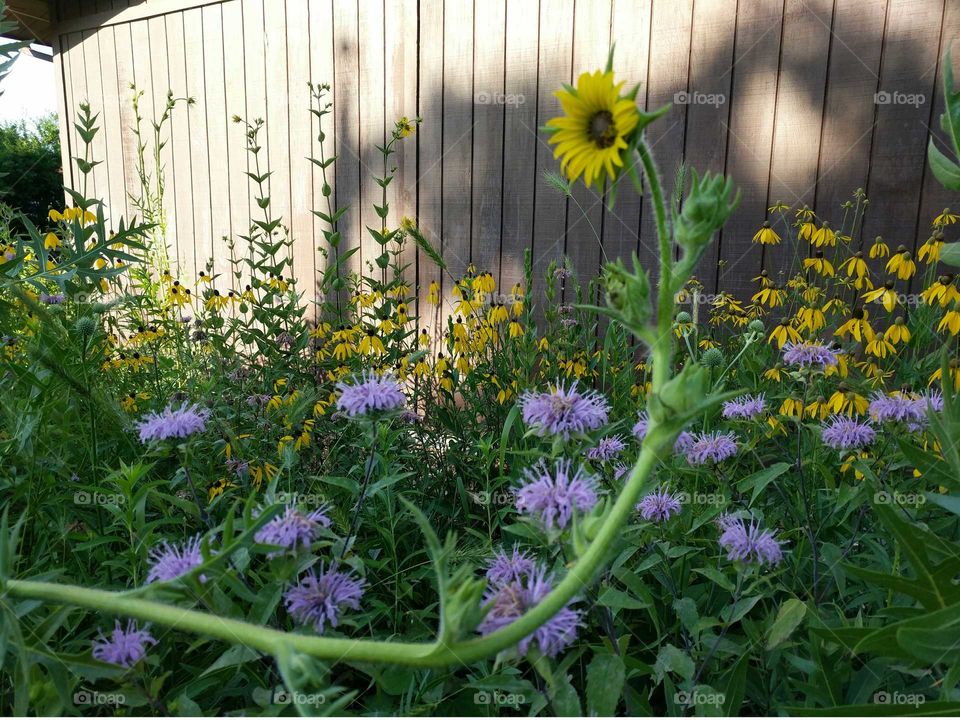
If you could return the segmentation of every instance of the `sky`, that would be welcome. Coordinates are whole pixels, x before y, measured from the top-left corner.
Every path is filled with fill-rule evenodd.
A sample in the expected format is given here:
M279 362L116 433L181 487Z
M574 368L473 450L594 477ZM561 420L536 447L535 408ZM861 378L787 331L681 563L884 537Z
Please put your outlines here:
M30 121L55 111L57 107L53 63L38 59L29 55L21 54L14 64L11 72L0 84L1 93L0 100L0 123L23 120ZM36 46L39 51L49 52L49 48L44 46Z

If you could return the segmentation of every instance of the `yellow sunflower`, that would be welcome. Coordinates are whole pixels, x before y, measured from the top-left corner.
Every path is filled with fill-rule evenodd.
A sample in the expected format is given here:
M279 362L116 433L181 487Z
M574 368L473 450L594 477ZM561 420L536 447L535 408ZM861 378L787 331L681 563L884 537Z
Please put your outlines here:
M547 128L552 131L549 142L556 145L554 157L562 157L561 168L571 181L575 181L583 174L586 186L599 182L604 169L611 180L616 176L615 168L623 167L622 151L628 147L627 138L640 121L640 114L633 99L619 96L623 83L614 84L613 71L580 74L576 88L568 87L556 93L566 115L547 121Z

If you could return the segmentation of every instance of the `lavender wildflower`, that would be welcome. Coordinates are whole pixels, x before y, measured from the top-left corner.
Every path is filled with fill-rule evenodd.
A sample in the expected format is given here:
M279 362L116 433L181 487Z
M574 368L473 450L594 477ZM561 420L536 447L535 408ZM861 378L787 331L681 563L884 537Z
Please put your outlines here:
M504 550L498 550L489 564L486 572L486 576L491 586L501 588L513 582L520 582L534 571L536 565L533 559L515 546L509 556Z
M731 419L753 420L763 412L765 408L765 396L762 394L754 396L750 395L743 395L736 398L723 404L722 415L724 418Z
M596 446L587 451L587 457L592 460L599 460L604 461L612 459L627 447L620 436L612 436L601 439Z
M924 410L918 405L916 397L900 393L889 395L878 392L872 398L869 405L869 415L878 422L919 422Z
M681 511L681 502L680 497L673 494L664 487L655 492L648 494L637 504L636 509L644 519L658 523L669 520L671 516Z
M609 406L605 398L597 392L592 390L579 391L575 380L567 390L561 381L553 391L541 393L527 392L522 395L519 402L525 423L535 428L538 435L558 435L567 441L572 434L596 430L608 421Z
M690 438L690 443L684 451L690 464L696 466L703 465L709 462L716 464L736 455L737 451L736 435L732 433L723 433L718 431L711 433L702 433Z
M782 559L781 541L776 540L776 532L765 529L761 530L759 526L753 519L747 527L742 519L726 517L722 520L720 524L723 531L719 541L722 548L728 551L728 559L732 561L740 561L748 563L775 565L779 563Z
M573 472L571 461L560 459L556 463L552 473L543 460L525 471L526 483L518 489L516 505L518 510L537 517L547 529L555 528L562 530L569 524L575 510L589 512L597 503L596 486L596 479L579 467Z
M201 536L198 535L189 539L181 546L172 545L166 540L159 546L153 548L148 555L152 565L145 580L148 584L157 581L170 581L187 573L202 564L203 560L201 552ZM205 579L201 574L200 579L202 583Z
M330 527L331 522L326 513L326 505L307 513L302 512L293 505L288 505L283 514L275 516L256 532L255 539L258 543L278 546L284 548L288 551L294 553L301 547L305 550L309 549L315 540L321 527L325 528ZM274 557L282 554L281 551L269 552L268 557Z
M61 305L65 300L65 295L60 293L56 294L48 294L44 292L39 295L39 300L45 304L52 305Z
M297 586L290 587L284 595L287 610L293 618L302 624L312 624L318 634L323 634L326 623L337 628L341 612L346 608L358 610L365 585L364 581L355 579L351 572L340 572L334 568L326 569L322 565L318 574L312 569L299 581Z
M837 366L837 353L828 346L817 343L807 342L796 343L788 342L783 346L784 354L783 359L785 363L805 367L819 366L821 369L827 366Z
M621 462L616 464L614 468L614 479L617 481L621 480L626 473L631 469L627 464Z
M366 415L375 411L387 411L399 409L405 405L406 399L399 385L394 377L388 373L378 377L373 371L365 371L362 376L354 378L354 384L339 382L336 387L342 392L337 400L337 409L351 417Z
M145 444L152 441L161 441L173 438L185 438L195 433L203 432L210 412L195 404L188 404L185 400L179 408L173 408L171 404L163 412L146 414L137 425L139 432L140 441Z
M541 601L552 590L552 582L542 567L536 567L528 576L525 582L515 581L498 588L489 588L483 599L484 606L492 605L478 629L482 635L488 635L510 624ZM554 657L576 639L577 631L581 624L580 613L568 605L562 608L548 621L518 643L517 648L520 655L525 655L534 641L543 655Z
M649 425L649 417L648 412L645 410L638 415L638 420L632 429L632 433L638 441L643 441L648 431Z
M687 431L682 431L677 438L674 445L674 454L684 454L691 448L696 441L696 437L691 433Z
M145 629L140 630L133 620L128 621L126 629L122 627L118 619L108 640L101 631L99 638L92 643L92 656L99 661L128 668L140 661L146 654L146 645L156 645L157 641Z
M648 412L645 410L639 414L637 423L633 427L632 432L638 441L643 441L649 429L649 419ZM694 437L689 431L682 431L678 436L674 444L673 452L676 454L684 454L694 441Z
M822 424L822 439L825 444L837 450L854 449L860 448L873 442L876 434L874 428L867 422L860 422L854 418L838 415L834 415L829 423Z

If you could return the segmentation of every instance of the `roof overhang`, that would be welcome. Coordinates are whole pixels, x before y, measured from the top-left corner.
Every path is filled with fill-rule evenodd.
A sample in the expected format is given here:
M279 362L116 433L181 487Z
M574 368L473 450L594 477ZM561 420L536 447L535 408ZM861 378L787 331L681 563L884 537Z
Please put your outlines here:
M51 15L51 3L47 0L7 0L7 16L18 25L11 36L17 39L50 44L52 24Z

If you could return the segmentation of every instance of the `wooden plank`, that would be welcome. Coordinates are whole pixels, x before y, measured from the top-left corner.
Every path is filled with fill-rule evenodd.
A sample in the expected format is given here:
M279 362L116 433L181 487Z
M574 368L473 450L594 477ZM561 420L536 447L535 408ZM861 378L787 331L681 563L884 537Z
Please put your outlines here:
M311 124L309 83L311 78L310 32L308 0L287 0L287 56L289 95L289 121L291 209L290 225L293 242L293 269L298 289L307 305L307 319L314 319L316 298L313 223L312 209L314 205L313 188L308 157L311 151Z
M66 62L65 70L69 86L67 93L67 104L71 109L69 128L70 139L69 143L72 155L70 164L73 189L79 192L85 192L93 189L88 185L85 189L83 177L76 165L75 158L84 154L84 145L75 128L80 104L88 100L85 79L84 69L85 61L81 35L78 33L67 37L69 49L65 56ZM73 205L72 199L67 203Z
M616 47L614 66L617 80L626 81L628 89L640 83L637 99L640 105L645 105L652 8L652 0L613 0L612 41ZM630 257L639 248L639 225L642 200L625 173L619 177L616 201L613 211L607 211L603 229L603 246L606 257L611 261L621 257L630 268ZM643 259L646 266L653 262L650 253L645 253ZM627 161L636 166L643 175L635 155Z
M787 0L785 8L779 79L778 83L767 207L783 202L796 209L805 205L813 206L820 144L833 6L833 0ZM774 277L791 269L797 250L785 241L778 246L763 246L761 265ZM787 232L778 214L768 218L783 239ZM793 214L787 213L788 222L793 223ZM784 274L778 282L784 282L789 278Z
M204 81L207 122L207 155L210 171L210 222L209 251L213 261L213 275L217 277L216 286L223 294L232 288L230 276L229 250L224 238L231 234L230 190L228 181L229 161L227 138L229 123L225 88L224 39L221 6L211 5L201 9Z
M723 175L725 167L730 107L731 67L733 63L737 0L716 0L712 2L695 4L691 36L690 71L685 136L684 161L701 175L706 171ZM705 293L715 292L717 280L718 245L716 239L708 248L695 271L695 275L703 284Z
M269 182L272 217L281 219L281 225L289 231L291 220L291 204L289 134L288 120L290 112L287 73L286 10L284 2L264 2L264 26L267 78L267 89L266 140L269 146L271 176Z
M570 82L573 33L573 3L568 0L541 0L539 21L540 33L537 103L537 117L539 126L562 113L560 104L554 93L565 82ZM558 172L559 167L551 148L538 137L536 165L532 251L532 265L535 290L533 299L542 312L544 276L551 261L562 262L565 248L566 216L566 199L543 182L544 171Z
M443 107L444 0L420 0L419 80L418 115L424 119L417 137L418 157L418 184L417 217L418 227L428 241L438 250L441 246L443 169L441 162L444 118ZM418 313L421 324L433 334L439 323L437 310L427 302L429 287L432 282L443 283L440 269L421 251L418 255Z
M197 104L188 112L190 160L192 191L191 202L193 210L194 243L197 275L201 271L206 272L211 253L211 169L208 151L208 111L204 64L204 42L202 9L198 8L183 13L184 44L187 94L197 99ZM195 287L195 276L181 278L187 287Z
M132 129L135 123L133 105L134 90L129 86L135 79L131 26L119 26L112 29L117 65L117 71L119 91L120 133L122 152L124 160L124 187L128 218L136 217L141 220L140 213L134 205L130 193L135 192L139 185L135 164L136 150L136 140Z
M834 13L820 154L818 165L815 211L823 218L840 218L840 205L851 197L854 190L866 185L875 110L874 95L878 91L880 58L883 39L887 0L837 0Z
M92 142L92 158L100 163L92 171L90 175L93 185L92 196L103 202L109 228L110 223L109 200L110 196L108 164L109 155L103 125L104 102L100 62L99 45L95 31L85 31L82 35L82 42L84 57L83 69L87 91L87 99L91 107L91 113L97 117L96 122L99 129Z
M398 0L384 0L385 27L389 29L387 33L385 50L387 87L386 94L386 121L388 134L392 129L392 123L404 116L413 121L417 113L417 45L408 39L416 36L418 25L417 4ZM396 177L388 188L388 197L390 204L390 228L396 228L404 216L416 218L417 166L416 137L409 137L398 142L393 160L397 170ZM405 279L413 290L416 282L416 245L409 238L400 256L401 266L406 266Z
M59 129L61 156L61 169L64 187L72 185L71 168L72 164L71 153L71 134L69 130L69 122L73 115L73 109L69 107L67 99L67 91L71 83L66 81L66 53L67 49L65 41L59 34L53 37L52 46L54 70L57 88L57 113Z
M172 13L214 4L221 4L225 0L158 0L140 1L133 4L124 0L115 0L115 7L111 10L100 12L90 12L94 8L74 9L61 12L61 21L56 28L61 34L124 24L140 20L144 20ZM62 0L76 8L85 0Z
M121 117L122 96L118 74L116 48L114 40L114 28L104 28L97 32L101 69L103 101L102 120L103 131L107 152L106 160L109 179L109 209L111 221L114 228L118 227L120 217L129 218L125 180L125 162L122 136L126 131L123 127Z
M930 71L938 61L938 44L929 42L931 28L939 26L943 15L943 3L915 0L890 0L884 43L884 53L877 104L876 126L866 191L871 205L864 218L863 237L867 241L878 235L884 236L893 250L901 244L912 251L917 241L917 219L920 209L920 192L923 179L923 158L926 151L931 100L934 90L935 72Z
M450 274L457 280L466 273L471 251L471 204L472 180L469 169L472 163L472 135L473 113L472 81L473 63L473 5L466 3L452 2L445 5L443 29L444 33L443 64L443 122L442 253ZM451 297L448 293L443 305L445 315L452 312Z
M148 166L153 177L162 176L164 186L163 211L163 235L167 248L168 259L172 262L178 257L178 241L176 233L176 189L172 169L173 156L169 140L170 125L168 120L161 131L160 168L156 167L152 157L154 150L153 128L151 123L147 123L146 128L148 143ZM151 66L151 81L153 92L153 102L155 116L149 120L160 121L167 105L170 88L169 66L167 52L166 24L162 16L147 20L148 35L150 42ZM187 110L181 106L179 110Z
M264 21L264 0L242 0L245 92L245 111L240 113L245 121L252 124L267 117L267 89L265 40L263 31ZM245 124L234 130L234 135L239 132L244 143L245 167L241 166L242 171L255 173L258 161L260 165L260 172L266 172L270 165L270 150L266 131L261 131L257 139L261 149L256 160L246 149ZM257 192L256 184L244 175L244 180L248 195L248 204L252 219L263 220L263 214L256 202ZM244 267L238 283L242 289L252 281L249 268ZM249 256L249 249L241 239L238 251L245 256Z
M334 165L337 185L337 203L339 208L349 208L339 222L342 238L340 249L343 253L360 246L362 227L360 220L360 197L359 98L359 60L358 15L357 0L335 0L333 4L336 94L334 101L336 132L337 161ZM362 267L359 250L344 265L343 272L359 272Z
M500 276L500 268L505 114L518 110L517 98L507 96L504 89L504 53L506 4L504 0L491 0L476 5L473 83L473 99L472 222L472 259L479 272L491 272L496 279Z
M359 31L359 97L360 205L359 209L361 254L364 271L380 279L382 272L374 263L383 250L367 229L381 230L381 221L374 209L374 205L382 205L382 190L374 178L384 176L382 155L375 147L385 142L385 104L384 31L383 0L367 0L359 3L358 25Z
M604 253L602 245L602 234L604 218L604 194L593 188L587 189L581 181L574 186L568 208L565 254L569 257L585 294L588 285L597 275ZM573 47L573 61L570 82L574 84L582 73L604 69L608 57L611 39L610 28L612 7L609 3L589 3L577 2L575 6ZM575 301L570 288L565 288L564 300L569 303ZM596 302L596 298L589 298L587 302Z
M718 287L741 298L749 297L753 289L750 279L760 271L761 253L752 246L752 237L765 217L773 133L773 124L779 63L783 5L782 0L758 0L754 11L737 23L735 63L732 68L732 95L736 104L731 107L727 153L727 174L731 176L743 193L741 203L720 234L719 256L723 264L719 271Z
M688 106L682 94L689 91L689 59L693 4L692 0L654 0L653 5L650 56L648 71L646 104L651 111L669 103L674 103L668 113L651 125L647 132L647 139L659 169L665 198L670 198L675 184L676 170L683 157L684 131ZM655 217L652 207L645 196L641 212L640 253L645 265L651 266L651 278L657 274L652 269L657 266L653 258L658 257Z
M537 184L536 157L542 139L538 137L537 116L537 94L539 35L539 0L507 0L506 10L504 94L515 99L514 103L505 110L504 125L502 237L501 248L499 286L505 294L512 291L513 285L524 282L524 256L533 238L535 188Z
M326 95L326 102L332 102L336 92L334 65L333 10L332 0L312 0L309 5L310 25L311 77L313 84L329 84L331 88ZM313 209L328 213L336 208L336 173L333 167L327 169L326 174L318 167L312 165ZM334 112L323 117L324 141L319 140L319 127L317 119L311 115L311 156L317 159L334 157L336 150L336 139L335 116L337 108L333 108ZM313 215L313 235L316 246L329 251L329 246L324 239L323 230L329 230L328 224ZM328 267L328 259L322 255L316 255L315 260L316 281L319 282L321 275ZM324 176L330 188L329 203L323 194Z
M171 176L175 190L171 205L175 207L173 231L177 239L176 267L172 273L186 282L196 277L197 271L195 220L192 204L193 196L191 145L191 124L192 116L203 110L195 106L185 107L181 105L172 114L170 125L170 144L172 160ZM166 27L168 75L169 88L177 98L189 97L186 65L187 61L184 34L184 17L178 13L164 17Z
M224 64L226 105L225 110L226 120L225 129L228 161L226 182L228 187L230 210L230 233L235 245L234 252L237 258L245 256L245 246L239 236L248 234L251 211L246 177L247 159L245 148L245 137L241 126L232 122L232 117L246 115L246 105L243 8L240 0L233 0L222 5L222 14L224 45ZM222 285L242 292L243 286L232 273L228 283Z

